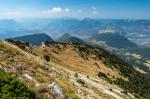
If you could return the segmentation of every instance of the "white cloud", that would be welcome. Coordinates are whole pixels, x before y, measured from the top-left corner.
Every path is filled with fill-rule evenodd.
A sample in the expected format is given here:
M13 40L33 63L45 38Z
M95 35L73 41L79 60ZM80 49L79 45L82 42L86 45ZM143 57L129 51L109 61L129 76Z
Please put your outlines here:
M68 8L57 7L53 7L53 8L41 11L42 12L41 16L46 17L61 17L70 15L70 9Z
M64 9L60 7L54 7L48 10L44 10L43 13L46 14L58 13L69 12L71 10L67 8Z
M53 13L59 12L62 12L62 8L58 7L54 7L49 11Z
M42 10L29 10L31 11L27 10L22 9L24 10L20 9L22 10L18 9L20 10L5 11L4 13L4 11L0 11L0 19L3 18L45 18L54 17L58 17L69 16L70 14L70 9L68 8L55 7L51 7L53 8Z
M44 13L57 13L62 12L62 8L58 7L54 7L48 10L44 11Z
M62 8L58 7L54 7L48 10L44 10L43 12L44 14L53 13L58 13L62 12Z
M66 7L65 12L69 12L71 10L67 8Z

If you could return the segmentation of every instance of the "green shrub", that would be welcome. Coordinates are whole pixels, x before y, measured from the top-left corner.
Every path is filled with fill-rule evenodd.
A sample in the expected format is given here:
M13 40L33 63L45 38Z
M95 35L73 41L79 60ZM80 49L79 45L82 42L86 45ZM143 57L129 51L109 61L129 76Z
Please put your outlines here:
M80 79L77 79L77 82L82 85L82 86L87 87L87 85L84 80Z
M78 77L78 73L75 73L75 77L77 78Z
M11 75L6 74L4 71L0 70L0 98L5 99L18 98L22 98L26 99L24 98L33 99L35 98L35 93L29 89L22 83L18 81L17 81L11 77L9 76Z
M99 71L98 73L98 77L99 77L109 82L109 83L113 83L113 81L105 74Z
M44 55L44 59L48 62L50 61L50 57L48 55Z

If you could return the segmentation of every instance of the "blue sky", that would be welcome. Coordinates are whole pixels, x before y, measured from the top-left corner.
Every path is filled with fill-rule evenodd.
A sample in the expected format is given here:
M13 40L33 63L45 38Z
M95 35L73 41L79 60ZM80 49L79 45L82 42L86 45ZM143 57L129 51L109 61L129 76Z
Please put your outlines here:
M46 18L67 17L83 18L88 17L96 18L100 18L123 19L121 18L125 19L129 18L132 19L134 18L139 19L150 19L150 0L0 0L0 18Z

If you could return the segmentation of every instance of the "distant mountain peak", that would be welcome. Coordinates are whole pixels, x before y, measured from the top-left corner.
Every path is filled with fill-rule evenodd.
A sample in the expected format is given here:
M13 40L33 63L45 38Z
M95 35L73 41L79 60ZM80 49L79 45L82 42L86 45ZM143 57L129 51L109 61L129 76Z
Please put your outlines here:
M61 36L65 37L71 37L71 35L67 33L66 33Z
M82 40L76 37L70 35L70 34L67 33L63 35L59 38L58 39L57 41L59 42L66 43L73 43L84 44L86 43Z
M108 46L118 48L135 48L136 46L136 44L135 44L126 38L125 36L121 35L121 33L117 31L109 29L105 29L107 30L100 30L97 34L93 35L92 39L93 38L95 38L96 41L104 41Z
M41 45L42 43L42 42L46 41L50 42L54 42L54 41L51 37L44 33L38 33L40 34L36 34L26 35L22 36L13 38L8 38L10 39L18 41L28 42L34 45Z

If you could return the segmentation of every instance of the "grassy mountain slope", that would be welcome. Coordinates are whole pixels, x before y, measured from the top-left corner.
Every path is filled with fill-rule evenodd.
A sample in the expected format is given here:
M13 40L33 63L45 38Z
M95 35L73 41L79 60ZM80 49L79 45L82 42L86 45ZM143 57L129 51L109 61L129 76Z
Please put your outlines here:
M126 98L132 98L131 92L135 97L142 98L149 98L149 87L150 81L142 74L138 72L129 64L125 62L117 57L102 49L84 45L71 44L55 43L51 43L46 45L42 47L36 46L27 46L21 42L21 47L19 43L15 44L15 43L12 44L5 41L1 41L0 44L1 48L0 59L0 65L4 70L8 72L17 79L21 79L26 84L34 90L38 97L46 96L50 93L42 93L41 90L46 87L51 82L55 82L64 90L64 94L70 98L91 98L91 99L95 98L99 99L108 98L112 99L115 98L121 99Z
M55 78L60 74L55 74L54 69L53 72L54 72L52 76L51 73L51 71L52 65L49 64L44 61L42 61L39 57L35 57L35 56L26 52L22 50L16 46L11 44L4 41L1 41L0 43L1 49L0 60L0 64L1 68L8 72L17 79L19 79L23 81L28 87L32 87L32 88L35 92L40 94L41 95L36 97L42 97L43 94L39 91L51 82L54 81L58 83L63 86L64 86L64 90L67 89L67 94L70 94L67 96L74 97L71 95L75 95L72 93L74 93L73 89L67 81L68 80L61 79L59 80L60 77ZM65 84L63 84L64 82ZM66 83L65 82L66 80Z
M65 97L74 98L80 99L81 98L87 97L89 95L88 97L99 97L101 98L110 97L110 98L114 96L104 93L100 90L98 90L91 86L93 89L91 90L90 91L88 87L81 86L77 81L78 78L74 77L76 72L68 70L69 69L63 68L62 67L62 66L56 63L52 62L47 62L40 57L36 56L35 53L31 54L33 52L31 48L27 46L24 48L22 49L26 49L26 51L21 49L15 45L9 43L5 41L1 41L0 44L1 47L0 52L1 50L0 57L0 64L1 68L7 72L9 72L11 75L12 76L19 80L22 80L26 85L27 86L32 88L32 90L34 90L36 94L36 97L41 98L48 98L48 94L54 96L56 96L43 91L51 82L55 82L56 83L63 89Z
M128 92L132 93L137 97L149 97L148 92L150 89L147 85L150 83L149 79L146 78L144 74L142 74L137 71L129 64L125 62L117 57L102 49L90 47L90 46L81 45L67 44L61 44L51 43L48 47L40 49L37 50L39 51L35 51L38 49L36 47L34 52L41 52L41 55L45 54L49 55L50 59L53 61L60 63L61 65L64 64L64 66L75 71L76 71L93 76L97 74L98 76L103 77L109 82L115 84L119 85L121 88L125 89L124 93ZM52 59L55 58L55 60Z

